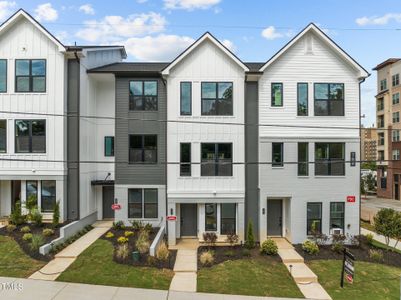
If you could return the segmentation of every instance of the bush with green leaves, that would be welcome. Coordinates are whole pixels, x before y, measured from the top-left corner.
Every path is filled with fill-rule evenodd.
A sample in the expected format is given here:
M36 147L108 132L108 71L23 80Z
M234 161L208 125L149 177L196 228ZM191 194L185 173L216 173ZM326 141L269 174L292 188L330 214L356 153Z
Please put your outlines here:
M119 237L117 240L117 241L119 244L123 244L128 243L129 239L125 237Z
M60 217L60 205L59 201L56 201L56 202L53 208L53 216L52 223L54 227L55 225L55 227L59 225Z
M20 232L23 233L27 233L31 232L31 230L29 226L23 226L22 228L21 226Z
M311 255L314 255L318 253L319 251L319 247L317 243L313 241L309 240L307 240L303 242L302 247L303 251Z
M112 226L113 228L113 229L117 230L121 230L125 229L125 226L123 221L116 221L118 222L113 222Z
M212 265L214 261L214 252L209 250L209 251L202 252L199 258L201 264L204 266Z
M249 249L251 249L255 248L255 240L253 230L253 225L252 221L249 221L248 224L247 230L247 234L245 243L245 247Z
M25 205L27 210L28 210L28 218L30 219L32 212L36 207L37 209L37 195L35 194L30 194L27 200Z
M366 240L369 245L372 245L374 239L374 235L370 233L369 233L365 235L366 239Z
M129 222L132 224L133 229L137 231L141 231L145 226L143 222L139 220L133 220Z
M127 243L123 243L125 244L118 245L115 252L116 258L123 261L127 259L129 255L129 248Z
M344 245L346 238L346 236L342 234L333 234L332 237L332 244L331 248L334 252L341 253L344 249Z
M12 224L8 224L6 227L7 232L11 233L12 232L16 230L16 225Z
M146 230L142 230L139 234L138 238L135 245L140 254L144 254L148 252L150 247L149 235L147 231Z
M396 239L397 241L401 239L401 214L393 209L389 208L383 208L378 211L374 218L374 225L375 231L379 234L384 236L386 245L389 246L390 238Z
M14 208L11 214L10 215L10 223L11 223L18 226L24 224L26 221L26 216L24 215L22 215L21 208L21 203L18 199L18 201L16 201Z
M383 252L380 250L370 249L369 252L369 257L374 261L378 262L382 262L383 260Z
M54 230L50 228L44 228L42 232L43 236L47 236L45 237L52 236L54 234Z
M42 214L40 212L37 208L33 208L35 209L32 209L30 217L31 221L37 226L39 227L42 226L43 222L42 223L43 218Z
M134 232L132 231L125 231L124 234L125 237L129 237L134 235Z
M26 241L30 241L32 238L32 234L30 233L26 233L22 236L22 240Z
M31 239L30 248L33 251L38 251L41 246L45 243L45 241L42 235L38 234L33 234Z
M263 242L260 248L260 252L261 254L272 255L277 255L278 251L278 247L276 243L273 239L268 238L268 239Z
M110 231L106 233L105 237L108 238L113 238L114 236L114 234Z

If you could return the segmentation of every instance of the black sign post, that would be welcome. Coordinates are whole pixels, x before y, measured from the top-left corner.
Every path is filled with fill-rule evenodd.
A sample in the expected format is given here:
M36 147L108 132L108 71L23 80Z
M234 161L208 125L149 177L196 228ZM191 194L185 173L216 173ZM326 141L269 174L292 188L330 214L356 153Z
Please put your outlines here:
M351 283L353 283L354 277L354 272L355 272L354 268L354 264L355 258L353 254L349 252L345 247L343 251L344 256L343 257L343 261L341 277L341 284L340 284L343 289L344 285L344 275L346 275L347 280Z

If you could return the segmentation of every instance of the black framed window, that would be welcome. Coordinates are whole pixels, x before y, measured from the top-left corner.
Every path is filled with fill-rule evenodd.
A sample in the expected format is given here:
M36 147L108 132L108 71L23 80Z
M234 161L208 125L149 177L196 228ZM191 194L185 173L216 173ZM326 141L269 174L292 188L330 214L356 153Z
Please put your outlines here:
M232 176L232 143L201 143L201 176Z
M345 175L345 143L315 143L315 175L326 176L341 176Z
M112 136L108 136L104 137L104 155L107 157L113 157L114 155L114 137Z
M158 218L158 190L156 189L144 189L144 194L143 192L144 198L144 218Z
M309 174L309 153L308 155L309 149L309 144L306 142L302 142L298 143L298 176L308 176Z
M181 82L180 85L180 114L183 115L191 115L192 113L192 82Z
M157 163L157 135L129 135L129 163Z
M205 204L205 231L217 231L217 204Z
M283 83L272 83L271 86L271 106L274 107L279 107L283 106Z
M400 93L396 93L392 95L392 103L393 105L398 104L399 104L400 100Z
M140 189L136 188L134 189L128 189L128 218L143 218L147 219L158 218L158 189Z
M201 82L201 97L202 115L233 115L233 82Z
M224 203L220 205L221 209L220 216L221 214L221 234L225 234L236 233L236 204L234 203Z
M315 116L344 116L344 83L314 83L314 102Z
M298 83L297 86L297 115L300 116L307 116L308 114L308 83Z
M15 59L15 92L46 92L46 60L42 59L34 59L30 60L24 59Z
M142 211L143 213L142 206L142 189L128 189L128 217L131 218L142 218Z
M322 203L318 202L308 202L307 205L307 235L311 235L314 233L321 233L322 231Z
M38 182L36 181L26 181L26 201L28 201L33 200L36 204L37 206L38 192ZM30 199L31 198L33 199Z
M331 202L330 205L330 229L336 228L340 228L344 231L345 227L344 226L345 206L345 202Z
M400 113L398 112L393 112L392 115L392 122L394 123L398 123L400 120Z
M136 80L129 82L129 109L136 111L157 111L158 107L158 82L153 80L147 81Z
M392 86L396 86L399 85L400 81L399 79L399 75L398 73L392 76Z
M283 166L284 152L284 148L283 143L272 143L272 166L275 167L281 167Z
M7 60L5 59L0 59L0 93L4 93L7 92Z
M41 211L44 212L52 212L56 203L56 181L50 180L45 180L41 181Z
M180 146L180 176L191 176L191 143L181 143Z
M383 132L379 132L378 135L378 145L380 145L380 146L385 144L385 137Z
M46 153L46 120L15 120L15 153Z
M6 153L7 151L7 120L0 120L0 153Z
M383 128L384 126L384 115L380 115L380 117L379 115L377 121L378 125L378 128Z
M386 90L387 88L387 81L388 80L384 79L380 81L380 91Z

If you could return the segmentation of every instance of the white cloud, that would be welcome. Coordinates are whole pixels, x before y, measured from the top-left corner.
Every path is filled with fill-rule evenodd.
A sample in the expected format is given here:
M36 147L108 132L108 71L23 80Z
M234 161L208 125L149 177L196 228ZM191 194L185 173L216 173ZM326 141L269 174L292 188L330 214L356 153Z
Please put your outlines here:
M34 12L36 13L35 18L39 21L49 21L49 22L57 20L58 16L58 11L53 8L51 3L47 3L38 5Z
M157 36L148 36L137 38L130 38L120 43L124 44L127 52L138 60L147 61L170 61L173 59L195 41L193 38L185 36L169 35L161 34Z
M83 12L85 14L89 15L93 15L95 14L95 10L93 8L91 4L85 4L79 7L79 11Z
M16 5L16 2L6 1L0 1L0 21L4 21L5 19L11 15L13 9Z
M167 9L182 9L190 11L197 9L208 9L216 5L222 1L220 0L163 0L164 2L164 7Z
M385 25L389 23L390 21L394 21L400 23L401 23L401 13L388 13L382 16L374 16L368 17L366 16L358 18L354 21L360 26L373 25Z
M227 39L224 39L222 42L222 44L232 52L235 52L236 51L236 47L233 42Z
M272 40L283 37L285 36L281 33L278 33L275 28L274 26L269 26L262 31L261 35L265 38L269 40Z
M76 34L76 36L86 41L101 43L108 43L117 41L123 38L136 37L148 34L163 32L167 23L164 17L157 13L151 12L137 15L131 15L126 18L119 16L107 16L99 21L94 20L85 22L85 28L80 30Z

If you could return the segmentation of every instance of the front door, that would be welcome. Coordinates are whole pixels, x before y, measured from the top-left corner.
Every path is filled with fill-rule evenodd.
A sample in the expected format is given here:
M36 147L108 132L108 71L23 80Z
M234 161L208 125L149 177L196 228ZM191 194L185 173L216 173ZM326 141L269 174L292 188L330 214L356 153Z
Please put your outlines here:
M17 180L12 180L11 183L11 210L13 213L15 206L16 202L19 201L21 205L21 181Z
M103 186L103 219L110 219L114 218L114 212L112 209L112 205L114 202L114 186Z
M268 200L267 203L267 235L270 236L282 236L282 200L280 199L277 199L273 200Z
M195 204L180 204L180 227L181 237L196 237L197 235L197 205Z

